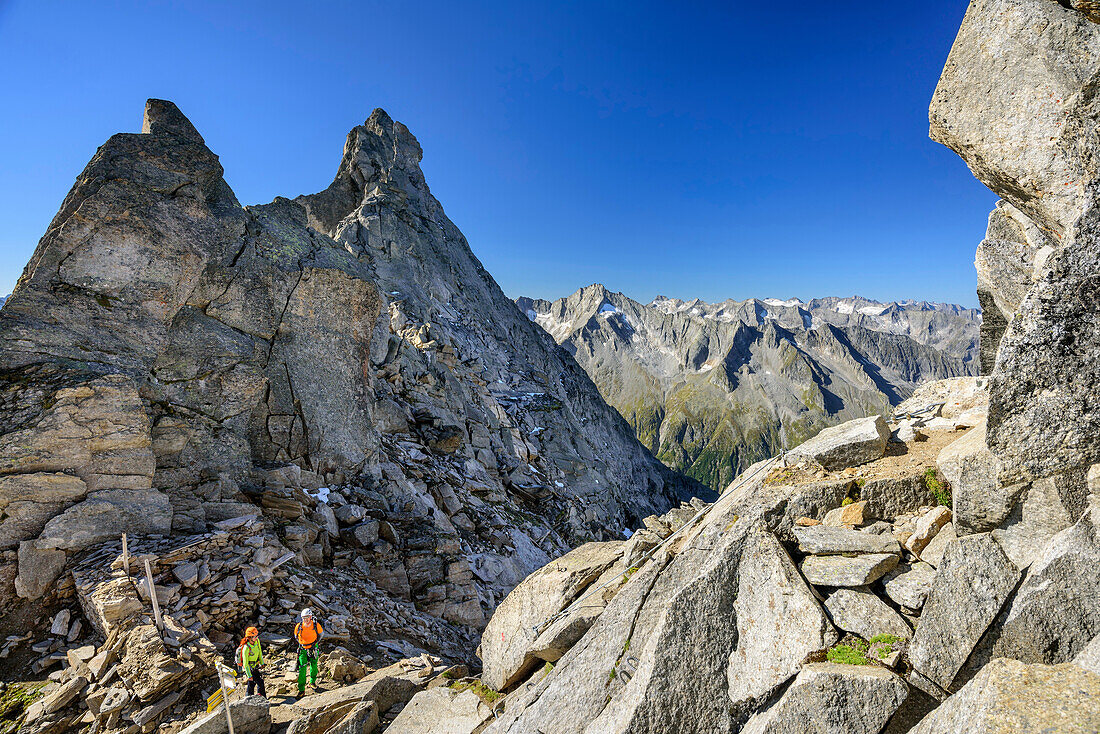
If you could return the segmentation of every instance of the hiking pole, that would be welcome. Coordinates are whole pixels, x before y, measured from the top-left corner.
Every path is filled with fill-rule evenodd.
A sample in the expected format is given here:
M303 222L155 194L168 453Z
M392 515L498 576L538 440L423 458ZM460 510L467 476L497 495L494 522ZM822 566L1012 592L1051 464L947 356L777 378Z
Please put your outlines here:
M145 558L144 565L147 585L149 592L156 626L159 632L163 635L165 630L155 586L149 559Z

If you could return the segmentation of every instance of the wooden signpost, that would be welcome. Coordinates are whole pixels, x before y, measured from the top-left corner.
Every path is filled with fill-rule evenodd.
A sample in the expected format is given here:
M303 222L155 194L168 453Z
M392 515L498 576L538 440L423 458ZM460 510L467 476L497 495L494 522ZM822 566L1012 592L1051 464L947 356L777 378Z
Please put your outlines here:
M228 729L228 734L234 734L234 728L225 686L225 679L227 675L235 677L235 672L221 664L219 661L216 666L219 682L219 691L217 692L208 699L208 711L210 711L220 703L224 706ZM214 701L217 696L218 700Z

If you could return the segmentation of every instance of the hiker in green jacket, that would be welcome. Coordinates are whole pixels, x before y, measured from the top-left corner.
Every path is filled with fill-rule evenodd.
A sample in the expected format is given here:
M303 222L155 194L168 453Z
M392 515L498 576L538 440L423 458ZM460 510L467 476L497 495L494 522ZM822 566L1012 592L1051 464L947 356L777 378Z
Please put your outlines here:
M258 689L259 694L266 698L266 691L261 671L263 663L263 656L259 639L259 633L257 627L248 627L244 638L241 642L236 652L236 662L247 682L246 692L249 697Z
M320 623L315 621L311 609L307 608L301 612L301 620L295 627L294 632L295 638L299 644L298 663L298 697L304 696L307 672L309 668L310 685L316 690L316 681L318 674L319 642L324 633Z

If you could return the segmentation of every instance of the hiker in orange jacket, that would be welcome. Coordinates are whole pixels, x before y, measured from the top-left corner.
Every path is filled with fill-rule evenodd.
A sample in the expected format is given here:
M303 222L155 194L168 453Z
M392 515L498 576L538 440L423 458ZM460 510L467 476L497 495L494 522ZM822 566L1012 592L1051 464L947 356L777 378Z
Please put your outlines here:
M318 660L319 656L318 645L324 631L320 623L315 621L311 609L307 608L301 612L301 621L294 627L294 635L299 644L298 663L298 697L304 696L307 671L308 665L310 676L310 685L316 690L316 681L318 674Z

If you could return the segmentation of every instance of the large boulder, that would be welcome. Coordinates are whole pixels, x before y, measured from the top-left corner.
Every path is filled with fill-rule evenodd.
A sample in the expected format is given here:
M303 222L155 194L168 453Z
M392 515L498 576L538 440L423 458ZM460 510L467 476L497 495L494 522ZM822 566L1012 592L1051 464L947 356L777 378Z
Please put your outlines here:
M1067 664L1055 666L1029 665L1012 659L995 659L985 666L978 675L928 715L912 730L911 734L954 734L964 732L979 734L997 734L1001 732L1093 732L1100 729L1100 676L1076 666Z
M833 643L837 636L813 594L803 581L789 557L772 535L761 532L753 536L753 541L742 555L737 578L737 598L735 605L738 639L730 658L727 674L730 698L739 709L762 699L797 672L805 655Z
M906 698L908 686L900 677L882 667L815 663L804 667L780 698L768 708L749 719L740 734L878 734Z
M990 534L981 534L960 538L948 547L927 599L908 652L913 669L945 690L950 687L955 677L1015 587L1021 574Z
M20 542L37 537L49 520L85 497L87 493L87 484L77 476L61 473L36 472L36 473L9 475L0 477L0 508L3 512L3 519L0 523L0 548L16 547Z
M386 730L390 734L420 734L427 731L436 734L472 734L493 717L492 709L470 690L459 691L443 686L417 693L406 705Z
M609 604L592 629L546 674L512 696L501 716L486 729L487 734L552 731L558 734L578 734L585 731L686 732L732 731L736 720L796 673L802 658L835 640L835 633L776 538L747 519L717 512L673 559L661 554L639 570Z
M1100 458L1100 366L1094 356L1100 348L1100 325L1096 321L1096 274L1100 264L1100 212L1095 210L1100 136L1096 125L1097 103L1092 88L1100 68L1100 27L1080 12L1049 0L976 0L969 6L929 109L932 137L959 152L979 179L1061 243L1043 262L1038 277L1023 299L1002 338L991 383L987 442L1002 464L1000 481L1012 484L1091 465Z
M601 543L588 543L577 548L533 573L510 592L494 613L482 636L481 653L483 664L482 681L496 691L508 688L544 662L533 653L543 645L535 645L541 626L575 600L621 557L624 545L620 540Z
M992 657L1010 657L1029 663L1057 664L1071 661L1100 631L1100 529L1097 522L1097 509L1092 509L1073 526L1058 533L1032 563L1027 574L1007 609L1007 613L996 631L996 640L992 653Z
M940 451L937 460L937 466L950 485L952 494L952 514L957 532L961 535L989 531L998 526L1009 517L1027 485L1022 484L1005 486L999 481L1000 463L986 444L986 426L984 421Z
M838 470L867 463L880 458L884 455L890 431L881 415L851 421L825 429L810 439L789 452L790 457L805 457L813 460L829 471Z
M37 542L38 546L71 551L80 550L105 541L120 538L123 533L168 535L172 527L172 508L167 495L154 489L136 490L103 490L90 493L85 500L53 518L46 524Z
M1100 29L1083 15L1048 0L978 0L970 4L935 91L929 111L931 137L956 151L980 180L1043 227L1063 236L1081 211L1087 185L1096 179L1098 168L1084 147L1094 142L1092 98L1078 92L1100 69Z
M878 518L894 518L902 514L914 512L923 506L934 504L935 500L928 487L923 473L918 472L896 477L868 477L859 489L860 501L867 502L866 509L868 516Z
M868 641L878 634L889 634L905 639L911 637L912 630L902 616L873 593L863 589L851 589L841 588L832 593L825 601L825 607L829 613L834 624L840 629L857 635Z
M268 734L271 728L272 720L269 700L259 695L255 695L232 701L229 706L234 728L234 734ZM220 707L179 732L179 734L227 734L229 730L224 708Z
M40 547L35 539L20 543L18 553L18 574L14 580L15 591L19 597L32 600L41 598L51 587L60 574L66 562L66 554L62 551L48 547Z

